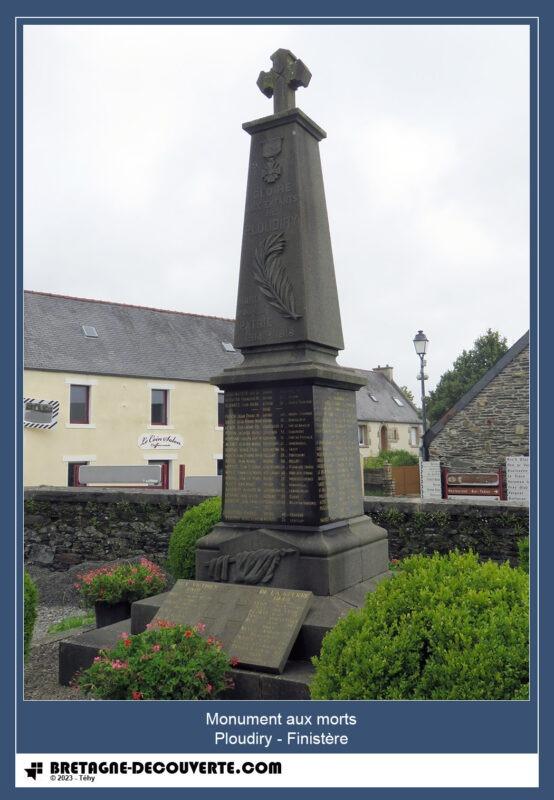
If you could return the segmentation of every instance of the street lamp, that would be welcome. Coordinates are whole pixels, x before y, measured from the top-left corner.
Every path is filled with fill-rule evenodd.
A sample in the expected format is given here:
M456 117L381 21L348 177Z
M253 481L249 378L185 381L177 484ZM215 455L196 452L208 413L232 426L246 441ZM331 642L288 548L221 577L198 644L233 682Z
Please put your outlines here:
M419 330L413 340L415 350L420 359L420 372L416 378L421 381L422 420L423 422L423 435L424 437L427 430L426 408L425 393L425 380L429 378L425 373L424 368L426 364L425 358L428 342L429 341L423 331ZM423 437L422 437L422 454L423 460L427 461L427 455Z

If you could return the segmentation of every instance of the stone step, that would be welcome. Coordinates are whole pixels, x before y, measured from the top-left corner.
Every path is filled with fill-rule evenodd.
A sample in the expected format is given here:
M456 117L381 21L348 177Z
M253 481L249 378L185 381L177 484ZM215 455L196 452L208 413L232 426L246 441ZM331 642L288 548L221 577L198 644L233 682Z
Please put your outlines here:
M283 674L272 674L240 669L231 669L230 673L235 683L234 689L229 689L222 695L222 699L240 700L245 699L288 700L310 700L309 684L315 670L309 661L290 661L286 664ZM89 667L100 650L114 648L122 633L131 631L131 619L101 628L90 630L60 642L59 653L59 683L68 686L74 678L76 673Z

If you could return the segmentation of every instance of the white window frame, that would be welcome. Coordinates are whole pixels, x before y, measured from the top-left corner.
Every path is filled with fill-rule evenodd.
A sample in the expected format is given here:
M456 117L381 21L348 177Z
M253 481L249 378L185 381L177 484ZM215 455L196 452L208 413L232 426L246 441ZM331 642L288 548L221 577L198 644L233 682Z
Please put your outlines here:
M172 423L172 408L173 404L172 399L172 393L175 388L174 384L156 383L147 383L148 403L148 417L147 430L173 430L175 426ZM152 414L152 390L161 390L166 391L167 407L166 411L167 423L166 425L151 424Z
M369 433L367 424L362 423L358 423L358 441L359 447L369 447ZM362 433L362 437L363 441L360 441L360 433Z
M98 381L94 379L89 379L78 376L65 378L65 383L67 386L67 419L69 419L71 404L71 385L87 386L89 388L88 397L88 407L89 423L72 423L67 421L64 426L69 429L95 429L97 425L89 420L93 420L94 398L95 393L91 391L91 388L98 385Z

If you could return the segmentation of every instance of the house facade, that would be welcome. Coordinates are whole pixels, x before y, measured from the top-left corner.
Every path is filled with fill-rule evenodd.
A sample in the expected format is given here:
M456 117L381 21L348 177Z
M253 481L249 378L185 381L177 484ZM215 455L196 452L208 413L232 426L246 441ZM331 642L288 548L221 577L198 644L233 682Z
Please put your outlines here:
M422 428L418 410L402 393L393 378L393 368L388 366L375 368L370 371L356 370L366 378L366 385L359 390L356 396L358 427L358 438L361 459L370 456L375 456L384 450L405 450L419 457Z
M180 489L185 476L217 476L223 469L223 394L208 382L210 377L242 359L232 346L234 324L231 320L25 291L24 434L24 485L74 486L75 465L120 466L161 464L165 488Z
M223 474L223 393L209 383L211 377L240 362L242 356L233 349L234 320L28 291L24 293L24 486L74 486L79 465L114 466L161 465L165 489L182 489L185 477L206 477ZM361 461L368 455L376 455L383 449L404 449L419 455L420 427L417 411L394 383L391 366L361 372L367 383L357 393L358 436Z
M491 472L505 466L507 456L529 456L529 335L527 331L493 366L440 420L427 431L425 441L430 460L436 460L452 471L479 472Z

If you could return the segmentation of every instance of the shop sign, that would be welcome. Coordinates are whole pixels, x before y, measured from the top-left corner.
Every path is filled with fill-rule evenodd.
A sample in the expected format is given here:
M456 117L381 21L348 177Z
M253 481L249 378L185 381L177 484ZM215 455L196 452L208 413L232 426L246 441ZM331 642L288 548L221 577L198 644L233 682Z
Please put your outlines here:
M139 448L149 450L159 450L180 449L183 445L183 440L181 436L177 434L161 433L144 433L138 437L138 444Z

